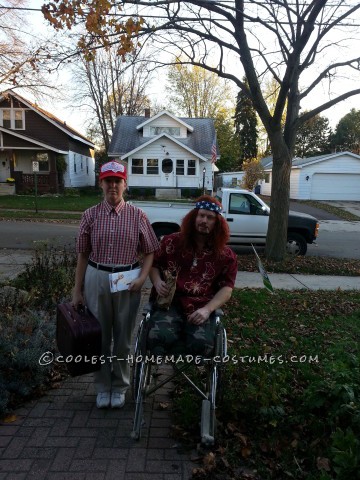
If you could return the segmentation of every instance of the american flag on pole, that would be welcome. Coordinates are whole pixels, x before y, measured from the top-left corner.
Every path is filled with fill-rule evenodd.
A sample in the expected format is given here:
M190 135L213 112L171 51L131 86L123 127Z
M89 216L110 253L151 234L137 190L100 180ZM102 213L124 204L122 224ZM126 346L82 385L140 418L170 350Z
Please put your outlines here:
M215 134L211 149L211 163L214 164L216 163L217 157L216 137L216 134Z

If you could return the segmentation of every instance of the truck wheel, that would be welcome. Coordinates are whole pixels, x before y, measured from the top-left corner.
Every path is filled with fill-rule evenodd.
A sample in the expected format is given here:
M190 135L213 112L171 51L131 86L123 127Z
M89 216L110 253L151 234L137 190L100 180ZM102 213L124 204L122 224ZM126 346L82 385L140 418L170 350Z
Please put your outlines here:
M295 232L291 232L288 234L287 243L287 253L291 254L292 255L305 255L307 251L307 244L306 239L300 234Z
M155 227L154 230L156 237L160 240L166 235L172 234L176 231L170 227L163 226L165 227Z

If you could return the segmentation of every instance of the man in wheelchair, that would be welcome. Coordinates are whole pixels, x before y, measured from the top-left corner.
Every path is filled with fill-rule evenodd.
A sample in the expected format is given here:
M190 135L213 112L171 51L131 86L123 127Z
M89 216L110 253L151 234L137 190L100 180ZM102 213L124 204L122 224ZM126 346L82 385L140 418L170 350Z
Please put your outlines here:
M221 204L215 198L205 195L197 199L195 207L183 219L180 232L168 235L163 238L159 249L155 254L153 266L150 272L150 278L153 284L150 300L154 302L155 308L151 316L150 329L148 335L148 348L155 355L162 356L169 352L175 353L184 346L187 352L196 355L211 355L214 344L214 324L209 319L211 314L230 299L234 285L237 272L237 258L234 252L226 245L229 238L229 228L222 214Z

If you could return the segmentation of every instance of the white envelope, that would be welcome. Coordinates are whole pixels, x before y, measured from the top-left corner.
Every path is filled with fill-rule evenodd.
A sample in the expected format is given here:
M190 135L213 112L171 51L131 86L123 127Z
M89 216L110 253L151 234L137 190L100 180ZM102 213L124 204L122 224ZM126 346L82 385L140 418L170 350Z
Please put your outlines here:
M126 290L128 289L130 283L135 279L139 277L141 269L137 268L135 269L122 272L118 272L109 274L110 289L111 293L115 293L119 291Z

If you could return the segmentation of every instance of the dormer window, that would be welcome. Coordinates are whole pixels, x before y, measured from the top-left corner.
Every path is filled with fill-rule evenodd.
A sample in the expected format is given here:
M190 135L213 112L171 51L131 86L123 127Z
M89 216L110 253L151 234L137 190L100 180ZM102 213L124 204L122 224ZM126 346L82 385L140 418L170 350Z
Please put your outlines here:
M0 117L1 125L5 128L17 130L23 130L25 127L25 123L24 110L20 109L2 109L0 112Z
M166 133L172 136L176 137L180 137L180 127L165 127L155 126L151 126L150 129L150 135L152 136L156 136L161 134Z

